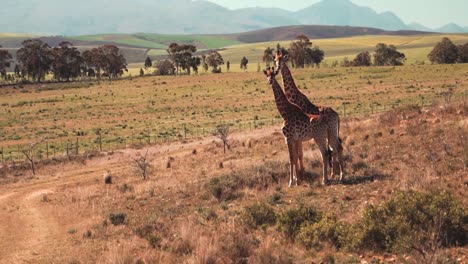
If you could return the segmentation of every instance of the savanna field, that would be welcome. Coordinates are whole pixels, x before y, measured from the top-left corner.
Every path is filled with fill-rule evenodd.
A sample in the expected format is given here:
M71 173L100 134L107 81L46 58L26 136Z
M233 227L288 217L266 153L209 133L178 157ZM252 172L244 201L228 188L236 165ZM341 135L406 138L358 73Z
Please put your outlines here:
M0 88L0 147L2 151L0 174L0 263L468 263L467 235L468 227L467 203L468 64L434 65L422 62L440 36L434 37L368 37L317 41L327 54L321 68L292 69L297 85L314 103L333 107L340 115L346 168L345 180L340 182L336 179L328 186L321 186L321 156L314 142L304 144L306 176L300 186L288 188L289 158L272 92L263 73L257 71L258 61L252 60L247 71L239 71L239 65L231 65L231 71L218 74L204 73L188 76L127 76L119 80L83 80L78 82L11 85ZM382 38L400 47L409 59L404 67L331 67L332 62L374 46ZM275 43L229 46L221 53L232 61L245 54L256 54ZM230 126L229 148L224 154L222 141L211 134L219 124ZM35 147L36 171L34 176L22 151L30 143L41 142ZM464 34L451 40L466 42Z

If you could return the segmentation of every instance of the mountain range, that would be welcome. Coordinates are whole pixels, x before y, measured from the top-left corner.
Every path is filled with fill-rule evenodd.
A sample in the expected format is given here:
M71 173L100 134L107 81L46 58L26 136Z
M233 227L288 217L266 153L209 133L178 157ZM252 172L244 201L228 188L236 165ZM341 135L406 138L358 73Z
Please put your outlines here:
M150 32L164 34L225 34L249 31L281 26L296 25L328 25L370 27L388 30L412 30L451 33L463 33L468 32L468 27L464 27L451 23L441 28L432 29L416 23L406 24L396 15L391 12L378 13L370 8L356 5L349 0L324 0L301 10L293 12L277 8L247 8L231 10L207 1L177 0L92 0L84 0L79 3L59 0L2 0L2 7L0 11L0 32L28 33L46 35L77 35L107 33L123 33Z

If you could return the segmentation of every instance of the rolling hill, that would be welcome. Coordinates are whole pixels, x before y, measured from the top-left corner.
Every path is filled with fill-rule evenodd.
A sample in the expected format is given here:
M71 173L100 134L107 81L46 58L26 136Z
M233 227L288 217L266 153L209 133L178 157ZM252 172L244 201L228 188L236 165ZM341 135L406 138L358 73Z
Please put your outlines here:
M173 42L195 45L199 51L204 51L214 49L224 49L227 47L264 42L282 42L289 41L301 34L308 36L311 40L321 39L351 37L369 35L399 35L403 36L420 35L425 35L430 33L417 31L389 31L373 28L341 26L287 26L283 27L270 28L234 34L202 35L169 35L145 33L127 34L105 34L73 36L69 37L59 36L53 36L41 37L32 35L10 34L0 34L0 45L9 50L14 56L17 49L21 47L21 43L26 39L37 37L51 46L56 46L63 41L68 41L72 43L81 50L85 50L97 46L107 44L112 44L120 47L125 52L128 63L134 63L144 61L145 57L148 55L154 58L159 58L166 55L165 49Z
M0 11L0 28L9 32L29 33L34 32L40 35L85 35L106 33L125 33L146 32L162 34L228 34L282 26L299 25L339 25L380 28L386 30L419 30L426 27L407 25L395 14L390 12L378 13L370 8L357 5L349 0L324 0L296 12L292 12L277 8L248 8L231 10L207 1L177 0L136 0L131 2L123 0L114 0L111 5L107 0L84 1L84 3L72 5L73 12L70 12L70 3L58 0L50 0L46 2L39 0L8 0L3 2ZM456 33L467 32L467 29L457 25L443 28L444 32L451 32Z

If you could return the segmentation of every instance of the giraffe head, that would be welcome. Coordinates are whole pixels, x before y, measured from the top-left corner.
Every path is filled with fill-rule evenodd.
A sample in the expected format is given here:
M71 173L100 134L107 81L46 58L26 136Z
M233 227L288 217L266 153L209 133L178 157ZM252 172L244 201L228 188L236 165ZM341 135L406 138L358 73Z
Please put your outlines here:
M278 73L279 72L272 67L269 67L267 68L263 71L264 73L267 78L268 82L270 85L273 84L274 81L276 76Z
M286 49L282 48L281 49L277 51L275 58L276 69L279 70L281 66L282 63L286 63L288 61L289 57L288 51Z

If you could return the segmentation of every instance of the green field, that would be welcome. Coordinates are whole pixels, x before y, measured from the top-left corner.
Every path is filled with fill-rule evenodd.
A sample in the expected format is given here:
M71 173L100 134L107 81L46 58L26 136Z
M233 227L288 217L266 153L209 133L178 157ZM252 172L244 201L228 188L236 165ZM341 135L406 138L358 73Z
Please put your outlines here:
M262 73L253 71L243 73L204 74L188 76L150 77L111 81L32 85L18 88L8 87L0 89L0 131L0 141L3 147L15 152L16 146L43 139L59 144L62 152L67 142L74 142L78 138L83 149L96 149L97 130L101 129L107 148L148 140L148 134L151 141L172 140L179 138L203 136L209 134L218 123L227 123L240 130L281 123L271 92ZM453 98L467 97L468 77L468 64L458 65L411 65L399 67L340 68L313 68L293 70L296 83L315 104L332 106L343 117L366 115L387 110L407 104L430 105L434 100L441 101L446 100L445 94L453 90Z
M377 43L383 43L395 45L401 52L405 53L407 60L407 64L424 61L428 62L427 56L437 42L439 42L444 36L448 37L456 44L463 44L468 42L468 34L452 34L444 35L438 34L436 35L406 36L364 36L345 38L311 40L313 44L319 46L325 53L325 62L330 63L336 60L341 61L345 56L352 60L359 52L366 51L373 52ZM226 61L230 61L236 63L240 62L242 56L246 56L251 64L262 62L263 51L268 47L275 48L278 42L265 42L267 43L244 44L227 47L221 53ZM287 47L291 41L281 41L279 45Z
M192 35L164 35L156 34L139 33L135 34L105 34L97 35L75 36L71 37L71 39L86 41L91 41L110 42L118 44L130 45L135 47L164 50L173 42L185 43L189 43L203 49L215 49L237 44L241 43L240 42L220 37L214 36Z

